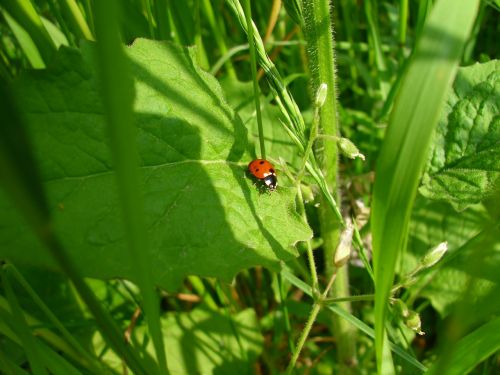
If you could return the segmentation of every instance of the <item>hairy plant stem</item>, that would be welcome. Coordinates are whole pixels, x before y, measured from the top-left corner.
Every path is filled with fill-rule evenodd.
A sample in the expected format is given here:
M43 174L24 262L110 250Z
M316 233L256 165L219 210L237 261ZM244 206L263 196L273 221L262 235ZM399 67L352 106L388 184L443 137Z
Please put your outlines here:
M326 100L321 109L320 120L321 133L330 136L338 136L336 97L335 59L333 45L333 36L330 18L330 5L328 0L303 0L303 11L305 28L304 32L308 45L308 54L310 70L312 74L312 93L316 92L319 86L324 83L328 89ZM330 297L349 297L348 267L346 266L336 269L332 263L339 240L341 225L338 215L334 215L324 197L320 206L321 232L323 238L326 263L326 272L328 279L336 274L337 280L331 291ZM353 339L355 332L349 324L337 315L332 315L332 324L331 329L337 340L338 358L342 374L354 373L354 364L356 363L355 340ZM338 170L338 152L336 142L324 141L322 154L318 155L328 188L338 203L339 199L337 180ZM339 305L346 310L350 312L350 302L344 302Z
M323 305L334 282L336 278L336 273L333 273L331 276L327 286L324 291L315 302L309 315L308 319L302 332L297 343L297 345L288 366L287 365L286 375L291 374L295 366L297 360L310 332L320 310ZM314 296L314 289L313 294Z

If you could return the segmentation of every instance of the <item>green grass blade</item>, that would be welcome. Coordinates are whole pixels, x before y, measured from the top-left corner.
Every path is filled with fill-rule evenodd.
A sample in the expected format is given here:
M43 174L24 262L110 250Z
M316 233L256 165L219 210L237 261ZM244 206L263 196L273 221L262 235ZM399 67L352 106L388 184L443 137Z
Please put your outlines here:
M428 17L429 17L430 11L432 7L432 0L421 0L418 5L418 11L416 25L415 30L415 34L417 38L420 37L421 33L422 33L423 27Z
M451 356L446 358L447 364L444 372L438 372L443 369L439 362L429 369L428 375L432 375L437 373L451 375L457 375L466 374L473 370L478 364L500 349L500 317L497 318L485 324L463 338L457 343Z
M155 10L155 18L157 22L157 35L160 40L171 40L171 30L169 16L168 0L158 0L154 2Z
M39 344L39 349L42 355L47 363L47 367L50 373L54 375L84 375L78 369L65 359L57 352L42 341Z
M3 352L0 347L0 368L4 371L6 375L30 375L30 373L20 367L10 359L10 352L8 356L8 354Z
M13 276L29 295L40 309L47 317L50 323L54 325L64 338L73 348L83 360L87 362L86 364L96 373L103 372L103 369L97 360L91 356L71 334L38 295L18 270L12 264L7 264L3 267L9 274Z
M57 0L47 0L48 9L50 10L52 20L57 21L58 29L59 27L59 32L63 33L68 42L69 45L76 46L77 44L75 40L74 35L72 34L68 25L68 21L61 11L61 7L57 4L56 5ZM54 36L51 34L51 36L54 41ZM50 35L50 31L48 28L47 30Z
M74 34L79 38L83 38L89 40L94 40L94 37L84 16L75 0L65 0L59 2L64 12L66 20L68 21Z
M23 313L19 305L16 297L13 291L5 271L3 269L1 277L3 287L11 310L11 314L4 313L8 316L1 316L6 322L10 322L11 327L17 334L24 349L34 375L41 375L48 374L44 361L44 357L41 352L40 348L27 323Z
M147 16L149 32L150 36L151 39L155 39L155 32L153 18L152 9L151 4L149 0L141 0L143 13L144 12L145 12Z
M227 36L223 25L223 20L218 20L216 17L210 0L201 0L201 6L203 10L203 15L207 20L214 39L216 43L219 50L220 55L223 56L227 54L228 50L226 43ZM230 59L226 59L224 63L228 76L232 79L237 79L236 72L232 63Z
M97 49L97 59L101 77L101 85L110 138L110 147L115 164L117 184L119 192L123 220L126 230L130 257L137 270L136 275L143 300L143 307L156 352L160 373L166 374L168 370L159 313L159 302L150 272L153 262L149 255L148 238L146 234L146 230L143 197L140 186L141 180L136 142L136 129L133 122L133 107L134 88L129 66L119 37L118 26L118 9L116 1L108 1L94 3L96 33L98 38Z
M382 361L384 327L387 310L387 303L394 277L397 257L405 245L411 210L419 180L426 158L432 134L437 122L448 90L456 73L463 48L472 27L479 4L478 0L464 2L458 7L455 0L442 0L437 2L424 29L404 78L390 118L389 125L381 151L377 166L377 172L373 195L372 218L375 282L376 288L375 311L376 349L379 372Z
M365 13L368 25L369 25L368 30L370 34L374 52L375 62L378 71L376 77L383 100L388 96L389 88L387 66L384 55L382 51L382 47L381 38L378 25L377 12L377 1L371 0L364 1L365 9Z
M345 30L346 38L348 44L352 45L356 39L358 27L358 19L356 9L356 4L349 0L340 0L340 5L339 9L342 15L342 26ZM357 69L356 64L350 64L350 74L354 84L356 84L358 77L358 73ZM355 61L358 53L354 48L349 48L347 52L351 60L351 61ZM337 50L340 45L337 44ZM335 26L338 28L340 25Z
M92 33L93 36L94 34L94 30L95 30L93 17L92 4L92 0L83 0L81 6L84 9L86 17L87 23Z
M26 57L32 68L39 69L45 68L45 64L43 60L37 47L29 35L9 14L5 9L0 8L0 12L1 12L5 20L19 44Z
M406 45L407 35L408 31L409 7L409 0L399 0L399 27L398 31L399 35L399 44L400 52L399 50L400 63L402 63L404 59L404 49Z
M180 44L185 45L192 45L194 42L195 27L192 5L191 7L191 2L175 1L167 1L167 5L168 4L172 22L175 29L175 36Z
M44 26L40 17L30 0L6 0L2 2L2 6L30 36L37 48L45 64L46 65L51 59L56 50L56 46Z

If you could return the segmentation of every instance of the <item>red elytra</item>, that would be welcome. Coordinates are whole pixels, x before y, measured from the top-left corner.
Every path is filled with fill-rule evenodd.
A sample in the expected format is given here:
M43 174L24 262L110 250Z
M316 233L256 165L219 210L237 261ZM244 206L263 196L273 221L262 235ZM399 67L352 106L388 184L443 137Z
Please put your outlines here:
M260 180L263 180L265 184L270 190L274 190L278 186L276 173L273 165L268 161L264 159L256 159L249 163L248 168L249 172L255 177Z

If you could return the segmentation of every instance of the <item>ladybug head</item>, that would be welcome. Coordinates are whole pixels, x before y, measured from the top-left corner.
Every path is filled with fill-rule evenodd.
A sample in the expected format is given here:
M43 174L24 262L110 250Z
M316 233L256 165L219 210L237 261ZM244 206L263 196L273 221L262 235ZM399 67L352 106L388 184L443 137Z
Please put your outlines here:
M263 179L263 180L266 186L271 190L275 190L278 184L276 175L272 174L271 174L267 176Z

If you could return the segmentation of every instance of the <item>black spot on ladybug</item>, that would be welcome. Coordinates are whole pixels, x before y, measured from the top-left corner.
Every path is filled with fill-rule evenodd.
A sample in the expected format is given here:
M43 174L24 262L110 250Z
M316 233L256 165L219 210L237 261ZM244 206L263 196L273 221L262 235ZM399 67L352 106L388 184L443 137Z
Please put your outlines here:
M256 171L257 173L259 170L259 168L257 168Z
M261 165L265 163L265 161L260 161L259 165L260 163Z
M276 171L272 168L270 168L269 170L273 175L275 172Z

